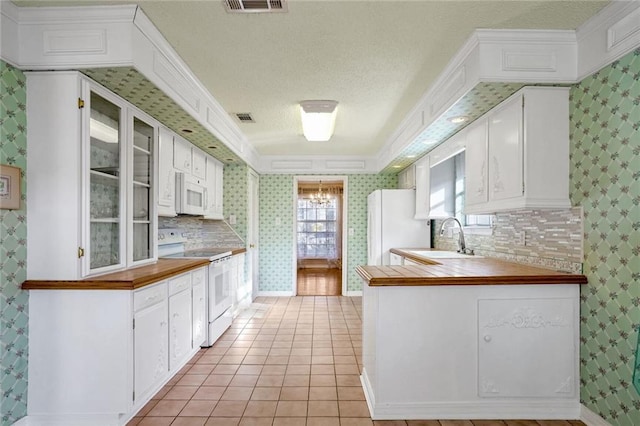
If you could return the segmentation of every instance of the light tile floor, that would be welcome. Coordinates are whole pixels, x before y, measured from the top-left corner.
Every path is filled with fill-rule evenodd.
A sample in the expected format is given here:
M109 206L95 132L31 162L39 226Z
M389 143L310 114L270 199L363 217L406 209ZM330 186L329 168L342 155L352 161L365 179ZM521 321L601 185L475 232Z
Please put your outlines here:
M579 421L537 421L533 420L507 421L432 420L428 421L371 421L359 378L362 342L361 325L361 298L333 296L307 297L259 298L236 318L228 331L210 348L199 351L179 373L129 422L128 426L170 425L181 426L374 426L439 426L585 426Z

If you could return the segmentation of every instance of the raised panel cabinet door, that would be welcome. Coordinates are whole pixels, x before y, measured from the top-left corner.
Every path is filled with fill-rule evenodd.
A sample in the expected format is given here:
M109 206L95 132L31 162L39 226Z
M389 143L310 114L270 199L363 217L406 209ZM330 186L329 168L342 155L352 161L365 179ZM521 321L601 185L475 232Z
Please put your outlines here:
M189 142L177 136L174 139L174 154L173 163L176 170L186 173L192 173L192 152L191 148L192 146Z
M202 179L205 179L207 175L206 170L206 154L202 151L194 147L192 150L192 173L193 175Z
M577 314L573 299L487 299L478 301L478 374L478 396L483 397L564 397L571 398L575 396L577 391Z
M390 266L399 266L403 265L403 257L399 255L394 253L390 253Z
M167 304L166 299L134 314L135 325L134 332L134 388L136 401L142 399L166 378L169 370L168 363L168 331Z
M217 182L218 177L217 170L219 165L219 161L210 156L206 156L206 165L207 173L206 184L207 192L205 210L205 217L213 219L222 219L222 215L218 216L216 212L217 192L218 191Z
M472 206L488 202L488 189L487 126L487 122L486 117L478 120L467 128L467 139L465 155L465 206Z
M224 166L222 163L218 163L216 168L215 191L215 215L223 219L223 178Z
M416 192L415 219L428 219L430 211L430 160L428 155L419 160L415 164L415 184Z
M192 330L192 347L198 347L204 342L206 335L206 304L205 295L206 275L207 269L203 268L193 272L192 275L193 284L192 291L192 313L193 317Z
M522 96L517 96L496 108L495 112L491 113L488 119L489 189L489 200L501 200L522 197L523 193L523 125L522 117L523 113Z
M168 129L161 127L159 131L159 162L158 183L159 187L158 194L158 215L171 217L176 216L175 196L176 182L175 178L174 161L174 136Z
M191 332L192 326L191 307L192 299L190 288L173 295L169 299L169 366L170 370L175 370L190 352L192 347L192 336Z

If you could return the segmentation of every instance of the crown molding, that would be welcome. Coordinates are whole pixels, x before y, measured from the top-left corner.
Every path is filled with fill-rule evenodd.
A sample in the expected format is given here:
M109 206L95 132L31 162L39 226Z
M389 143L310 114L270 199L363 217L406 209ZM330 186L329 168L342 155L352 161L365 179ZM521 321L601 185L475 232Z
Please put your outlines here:
M19 56L20 52L19 43L15 42L19 37L19 8L9 1L0 1L0 59L14 66L19 68L20 60Z
M367 174L378 173L375 158L355 156L292 156L285 155L281 156L260 156L260 167L256 170L261 174L314 174L321 173L334 175L337 174Z

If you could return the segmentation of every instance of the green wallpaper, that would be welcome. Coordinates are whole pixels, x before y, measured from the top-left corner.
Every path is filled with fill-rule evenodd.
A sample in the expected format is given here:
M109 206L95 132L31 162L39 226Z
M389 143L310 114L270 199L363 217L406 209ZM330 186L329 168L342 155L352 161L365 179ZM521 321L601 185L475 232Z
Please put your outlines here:
M225 165L224 169L223 184L223 207L225 220L229 221L229 215L236 215L236 223L231 226L240 237L245 241L247 240L247 204L248 192L248 167L245 165Z
M590 282L581 289L581 400L589 408L616 426L640 425L640 398L632 383L638 328L640 321L640 53L638 49L582 81L571 89L571 197L573 205L581 205L584 209L584 273Z
M20 285L26 278L26 238L27 234L26 219L26 146L26 80L23 73L0 60L0 163L16 166L22 169L22 201L20 210L0 210L1 223L0 229L0 388L2 397L0 406L1 424L7 426L26 415L27 393L28 318L28 292L20 290Z
M293 283L294 239L293 175L261 175L260 180L260 260L260 291L291 291ZM361 281L354 271L355 266L365 264L367 260L366 229L367 214L366 199L368 194L376 189L397 188L397 175L374 175L348 175L348 228L354 228L354 236L348 238L348 265L348 276L347 287L348 291L358 291L362 289Z

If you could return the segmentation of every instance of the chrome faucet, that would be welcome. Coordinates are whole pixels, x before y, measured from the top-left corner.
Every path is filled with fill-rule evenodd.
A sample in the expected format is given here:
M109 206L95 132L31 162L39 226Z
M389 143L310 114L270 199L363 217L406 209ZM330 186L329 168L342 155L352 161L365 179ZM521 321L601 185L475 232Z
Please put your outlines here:
M439 234L440 236L444 236L444 226L447 222L451 220L455 221L458 225L460 229L458 241L458 248L457 252L459 253L466 254L468 250L469 254L473 254L473 250L469 250L466 247L463 230L461 223L457 218L453 217L448 217L442 222Z

